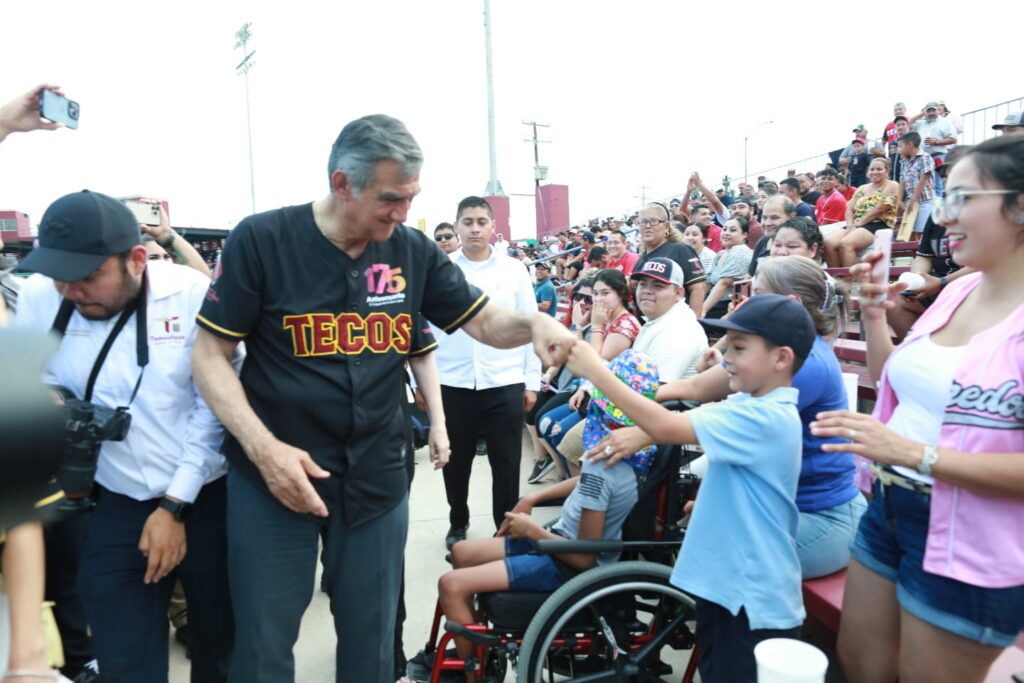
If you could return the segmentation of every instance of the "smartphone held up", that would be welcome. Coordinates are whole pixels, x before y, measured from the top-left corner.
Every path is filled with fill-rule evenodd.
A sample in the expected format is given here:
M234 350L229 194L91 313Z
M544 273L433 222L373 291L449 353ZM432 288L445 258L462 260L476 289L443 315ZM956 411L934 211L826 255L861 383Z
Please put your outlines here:
M890 265L892 249L893 230L889 229L880 229L875 233L874 250L882 255L874 264L872 272L872 281L883 285L888 284L889 280ZM884 302L887 298L884 292L876 297L878 301Z
M132 212L138 223L151 226L158 226L161 222L160 205L155 203L145 202L134 199L121 199L122 203Z
M55 123L59 123L71 129L78 129L80 114L80 107L78 103L63 96L51 90L43 89L40 94L39 110L41 117Z

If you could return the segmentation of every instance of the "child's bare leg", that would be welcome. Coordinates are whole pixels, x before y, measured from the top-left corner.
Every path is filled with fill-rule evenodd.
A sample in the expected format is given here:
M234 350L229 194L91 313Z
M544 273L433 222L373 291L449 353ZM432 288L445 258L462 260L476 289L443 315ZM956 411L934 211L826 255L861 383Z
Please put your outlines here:
M485 564L505 557L505 537L493 537L482 539L470 539L456 543L452 548L452 563L455 568L466 568Z
M481 592L492 592L508 590L510 584L504 560L499 559L481 565L457 569L442 575L439 581L439 591L441 607L447 619L460 624L474 623L476 617L473 607L474 596ZM454 640L459 657L465 659L471 655L473 647L469 641L457 636ZM473 682L473 672L467 672L467 681ZM503 538L487 539L504 543ZM454 550L460 545L467 542L456 544Z

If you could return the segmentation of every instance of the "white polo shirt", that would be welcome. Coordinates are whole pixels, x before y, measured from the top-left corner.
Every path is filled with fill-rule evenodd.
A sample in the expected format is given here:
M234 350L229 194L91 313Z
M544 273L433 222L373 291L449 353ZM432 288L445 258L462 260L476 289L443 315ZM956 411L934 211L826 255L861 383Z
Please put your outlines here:
M540 391L541 363L531 344L509 349L498 349L478 342L461 329L448 335L438 327L430 325L439 346L435 354L441 384L450 387L472 389L488 389L523 383L526 390ZM506 308L528 314L538 312L532 280L524 264L492 247L490 259L478 262L469 260L460 248L448 256L463 272L467 280L488 295L490 301Z
M106 489L142 501L167 495L192 503L202 486L226 474L226 462L220 451L225 431L194 386L191 370L191 354L196 334L195 319L211 281L192 268L155 261L147 263L148 281L147 318L149 360L137 395L128 409L133 422L125 441L102 443L95 480ZM119 316L105 321L90 321L75 312L71 315L62 343L44 371L44 382L65 387L78 397L83 397L90 372L101 349ZM91 402L112 408L127 405L140 373L136 355L136 320L133 314L117 337L100 369ZM16 326L49 331L62 301L51 279L37 273L26 280L21 288Z
M661 316L655 319L647 321L641 328L632 348L648 355L657 365L659 372L659 381L665 383L696 375L696 367L708 348L707 334L696 318L692 310L685 301L679 301Z

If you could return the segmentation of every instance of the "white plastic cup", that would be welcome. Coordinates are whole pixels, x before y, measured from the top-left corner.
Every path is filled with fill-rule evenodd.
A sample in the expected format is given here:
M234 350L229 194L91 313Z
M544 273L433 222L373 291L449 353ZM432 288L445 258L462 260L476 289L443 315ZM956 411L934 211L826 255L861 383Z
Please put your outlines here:
M829 660L822 651L807 643L795 639L777 638L765 640L755 646L754 651L758 675L758 683L824 683Z
M906 291L917 291L926 284L925 278L921 274L912 272L906 272L901 274L898 281L907 284Z

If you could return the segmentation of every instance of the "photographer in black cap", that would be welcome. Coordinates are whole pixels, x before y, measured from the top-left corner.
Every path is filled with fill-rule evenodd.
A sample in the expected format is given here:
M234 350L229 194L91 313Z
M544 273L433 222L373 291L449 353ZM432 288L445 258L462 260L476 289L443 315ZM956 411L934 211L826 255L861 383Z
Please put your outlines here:
M45 373L46 382L63 388L68 396L70 420L60 478L72 509L92 511L75 515L70 523L81 527L80 555L69 538L50 557L51 578L65 583L77 573L75 586L84 608L104 683L166 683L168 672L168 627L166 612L175 578L180 578L191 603L192 682L225 681L233 633L226 569L226 465L220 453L224 430L193 386L190 363L197 314L209 284L209 279L187 267L147 259L136 220L126 206L105 195L84 190L58 199L47 209L40 226L40 246L23 260L21 268L36 273L22 285L17 326L58 332L63 338Z

